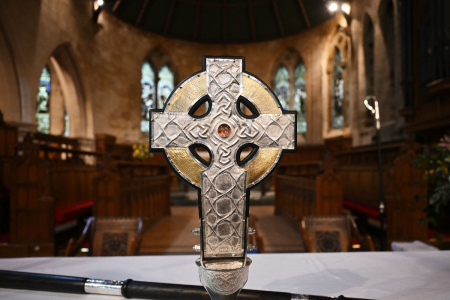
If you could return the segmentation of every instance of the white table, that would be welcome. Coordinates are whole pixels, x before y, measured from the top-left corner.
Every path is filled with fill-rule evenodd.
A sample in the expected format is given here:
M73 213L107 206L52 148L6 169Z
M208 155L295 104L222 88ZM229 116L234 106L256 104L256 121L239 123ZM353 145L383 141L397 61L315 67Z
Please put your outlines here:
M307 253L293 254L256 254L249 256L254 260L250 270L249 281L244 288L280 291L303 294L356 297L375 299L441 299L450 300L450 251L433 251L431 252L389 252L314 254ZM185 256L95 257L53 258L32 258L0 259L0 269L45 273L103 279L115 279L124 280L130 278L135 280L199 285L197 268L194 262L198 256ZM75 295L0 289L0 299L43 300L78 299L124 299L97 295Z
M438 248L427 244L421 241L416 240L412 242L392 242L391 245L391 249L394 251L439 251L439 249Z

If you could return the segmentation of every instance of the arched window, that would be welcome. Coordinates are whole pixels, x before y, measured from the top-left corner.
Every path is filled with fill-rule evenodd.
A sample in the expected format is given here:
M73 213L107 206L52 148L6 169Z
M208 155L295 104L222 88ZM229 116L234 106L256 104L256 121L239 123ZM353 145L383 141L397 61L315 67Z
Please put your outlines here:
M48 67L49 66L45 66L42 71L39 81L39 87L37 97L36 116L37 128L38 132L49 134L50 132L50 92L51 80L50 71Z
M54 135L58 135L81 137L85 137L89 135L88 128L93 130L92 125L87 119L87 115L92 112L85 106L86 102L83 96L82 87L76 65L70 54L71 50L70 45L64 44L57 47L51 54L39 77L39 83L37 91L37 99L35 114L35 118L38 132Z
M67 111L65 103L64 105L64 136L69 136L70 133L69 128L69 117Z
M346 77L345 70L343 66L343 57L341 51L336 47L334 57L332 78L331 89L331 104L332 126L333 129L341 129L348 125L346 122L346 118L347 98L347 89L345 85Z
M280 102L282 106L285 110L289 110L291 109L290 100L290 81L289 83L290 76L289 72L285 65L281 65L278 69L275 75L274 83L275 89L274 91Z
M174 77L173 73L167 65L164 65L160 70L158 74L158 86L157 84L158 90L158 108L162 108L166 99L168 98L174 87Z
M350 118L351 114L350 107L350 102L349 67L351 54L350 37L345 30L338 30L331 43L327 65L327 76L328 86L327 84L328 96L325 104L324 116L325 120L324 137L326 139L341 136L349 136L351 132L350 123Z
M147 60L143 62L141 69L141 90L142 88L141 97L141 132L148 133L149 131L149 121L150 109L162 109L165 102L174 88L174 75L170 68L166 65L162 66L158 73L158 77L156 78L154 70L150 61Z
M148 61L144 61L141 68L141 86L142 90L141 97L141 132L149 132L149 112L151 108L156 108L155 93L155 77L153 69Z
M36 117L37 128L38 132L48 134L69 136L70 131L69 130L70 124L66 101L68 93L67 86L69 81L63 76L67 76L62 71L61 66L53 55L46 66L44 67L40 76L37 96Z
M306 83L305 76L306 68L299 55L297 53L297 57L287 60L291 62L289 66L293 72L291 73L285 65L281 65L276 71L274 81L274 91L284 110L295 110L298 112L297 117L297 133L305 133L307 129L306 104ZM290 77L293 73L293 78Z
M295 69L294 74L293 100L293 108L298 111L297 116L297 133L305 133L307 129L306 112L306 99L307 95L306 93L305 66L302 62L297 65Z

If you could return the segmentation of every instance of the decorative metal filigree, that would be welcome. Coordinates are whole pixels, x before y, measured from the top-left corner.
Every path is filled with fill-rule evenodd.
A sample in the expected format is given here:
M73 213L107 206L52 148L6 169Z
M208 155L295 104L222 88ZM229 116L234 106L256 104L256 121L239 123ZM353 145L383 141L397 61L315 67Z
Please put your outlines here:
M244 58L213 58L205 57L204 62L204 71L191 76L177 87L166 102L163 110L151 110L150 151L164 151L174 170L189 183L200 189L201 223L201 265L219 258L223 261L241 261L241 267L246 266L248 199L247 190L263 180L273 169L279 161L283 150L296 150L296 119L295 112L288 113L282 110L274 94L259 79L244 71ZM207 166L189 151L189 147L194 144L201 144L209 149L211 163ZM250 144L259 147L256 156L242 165L238 165L238 150ZM254 106L258 112L257 117L251 118L239 112L238 102L239 97L244 97L246 102ZM211 107L203 117L194 117L191 112L206 97L210 98ZM231 283L240 271L228 271L223 274L236 272L236 275L214 275L213 286L218 284L223 287ZM202 280L208 283L208 274ZM221 267L216 265L215 272ZM213 288L221 291L217 286Z

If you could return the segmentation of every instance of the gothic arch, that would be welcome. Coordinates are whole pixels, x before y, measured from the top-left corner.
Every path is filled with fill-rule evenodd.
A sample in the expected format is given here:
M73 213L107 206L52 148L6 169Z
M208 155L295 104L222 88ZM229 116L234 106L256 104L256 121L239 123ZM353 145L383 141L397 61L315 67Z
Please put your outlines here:
M296 49L289 47L284 50L278 57L272 69L272 87L280 102L284 109L291 110L297 110L297 132L300 134L297 141L304 142L306 137L302 134L306 134L307 130L307 115L308 109L307 92L310 90L307 88L308 82L306 77L307 69L304 61L301 55ZM280 74L283 79L284 80L280 81Z
M280 54L275 62L271 74L272 86L274 86L273 83L274 78L277 71L280 66L283 65L287 67L290 74L294 74L293 73L298 63L303 62L304 64L304 61L301 56L299 52L295 49L291 47L288 47Z
M160 46L156 46L156 47L149 51L143 61L148 60L154 69L157 74L161 68L166 65L170 68L174 75L175 86L178 82L178 75L177 68L176 68L171 56L167 50Z
M51 97L50 111L51 113L50 133L60 135L64 133L62 120L64 115L64 107L66 108L69 119L69 136L74 137L93 137L93 122L91 106L86 100L78 70L75 63L72 49L70 45L66 43L57 47L52 53L46 65L49 67L52 80L52 88L55 92Z
M13 52L2 26L0 25L0 100L0 109L3 113L5 121L12 122L17 122L21 121L21 101L19 83Z
M143 60L141 66L141 90L142 88L140 105L141 115L141 132L145 133L149 133L149 113L150 109L155 108L161 109L178 81L177 71L170 55L166 50L159 46L157 46L148 53Z
M324 137L328 138L350 134L350 114L349 79L349 66L351 54L351 40L345 28L339 27L330 44L326 69L327 75L326 93L324 109ZM342 126L335 126L333 114L334 104L333 90L334 90L333 82L334 78L334 73L336 65L342 68L342 81L343 98L341 112L342 110ZM340 54L339 61L336 61L337 54Z

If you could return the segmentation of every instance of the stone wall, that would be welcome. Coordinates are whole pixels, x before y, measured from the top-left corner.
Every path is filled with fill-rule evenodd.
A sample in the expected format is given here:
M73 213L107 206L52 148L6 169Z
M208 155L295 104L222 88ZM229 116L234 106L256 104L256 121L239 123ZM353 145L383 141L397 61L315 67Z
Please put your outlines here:
M4 112L6 121L13 122L27 128L33 128L39 77L43 67L47 64L56 64L61 69L59 74L67 84L61 86L70 120L70 136L91 139L99 132L117 136L120 143L133 143L139 141L147 141L147 137L140 132L141 63L155 53L163 53L164 60L169 60L175 74L176 84L191 74L201 69L202 55L229 55L246 57L246 70L254 74L271 86L274 73L278 66L279 57L289 48L298 52L306 65L308 130L304 138L300 138L298 142L310 144L322 144L327 134L324 123L328 122L324 108L328 107L330 82L327 72L331 43L338 33L347 27L347 22L341 14L318 26L299 34L270 41L245 44L204 44L168 38L147 32L123 22L107 11L102 11L96 25L92 20L92 5L91 1L53 0L1 0L0 5L0 78L4 78L0 84L0 109ZM394 78L395 102L385 89L386 67L382 64L386 59L379 18L376 14L380 1L359 0L352 3L354 18L351 25L352 42L350 68L350 103L352 113L350 127L336 134L353 136L354 144L370 143L373 127L361 126L366 115L361 105L365 95L361 27L364 10L370 12L375 29L375 91L382 104L382 123L384 127L393 126L397 128L400 123L397 112L401 104L399 66L395 66ZM55 128L51 132L61 132L61 127ZM57 106L61 115L61 105Z
M351 69L352 98L353 106L352 118L356 123L352 134L354 146L370 144L376 134L372 116L364 105L363 101L370 89L378 99L380 107L381 133L382 142L403 139L403 120L398 113L404 106L403 95L401 85L401 56L399 10L398 0L361 0L352 2L352 13L351 30L353 53L353 63ZM369 34L367 25L372 22L373 38L372 50L373 54L373 70L366 70L366 55L371 52L365 46L364 40ZM373 82L367 77L368 73L372 73ZM367 86L373 84L372 88Z

